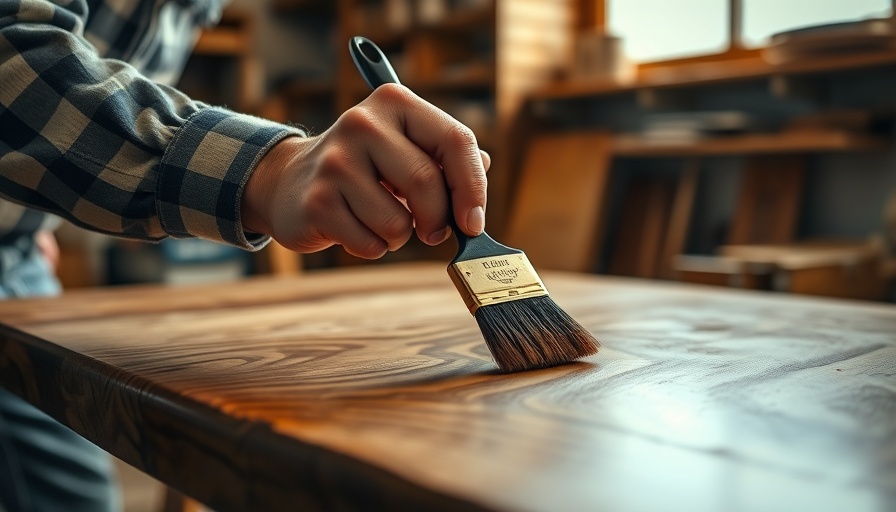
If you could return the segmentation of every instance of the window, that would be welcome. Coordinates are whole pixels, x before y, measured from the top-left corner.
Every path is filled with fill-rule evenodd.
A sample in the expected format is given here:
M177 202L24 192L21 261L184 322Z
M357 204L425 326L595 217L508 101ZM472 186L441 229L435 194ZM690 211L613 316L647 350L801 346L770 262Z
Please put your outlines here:
M610 33L622 37L626 55L637 61L649 61L723 52L728 46L728 2L724 0L609 0L607 17Z
M627 55L638 62L646 62L724 53L731 48L731 7L740 8L742 24L738 36L742 45L748 48L764 46L772 34L800 27L892 15L891 0L625 0L594 0L607 6L606 18L609 32L623 39L623 46Z
M806 26L857 20L874 17L888 17L891 12L891 0L743 0L743 16L742 43L747 47L758 47L767 45L769 36L779 32Z

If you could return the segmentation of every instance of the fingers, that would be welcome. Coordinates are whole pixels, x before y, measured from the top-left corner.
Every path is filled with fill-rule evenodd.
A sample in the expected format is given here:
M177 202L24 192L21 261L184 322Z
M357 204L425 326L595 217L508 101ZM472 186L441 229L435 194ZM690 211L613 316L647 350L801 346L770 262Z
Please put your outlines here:
M432 156L441 167L450 193L454 217L459 227L466 233L473 236L480 234L484 228L484 215L487 183L485 175L486 163L490 163L490 158L479 151L477 142L471 130L434 106L424 101L402 86L387 84L378 88L367 100L385 116L391 116L401 129L404 135L425 152ZM432 179L428 168L419 163L420 181L424 178ZM412 198L408 197L415 219L420 220ZM423 212L427 217L437 212ZM432 210L438 210L438 205Z
M480 153L480 159L481 157L483 167L486 172L489 170L491 162L491 158L489 154L485 151L480 149L479 151Z
M387 250L393 251L403 246L409 240L414 228L414 221L411 214L403 204L379 182L374 179L356 181L343 191L348 207L356 218L371 232L385 242Z
M469 129L445 113L399 86L387 84L379 88L363 103L349 110L326 132L314 138L299 138L289 145L289 158L275 159L277 146L261 162L246 187L243 216L247 229L254 229L255 224L287 247L302 251L320 250L334 243L342 245L348 253L364 258L377 258L404 245L416 228L418 236L427 244L441 243L449 236L448 221L452 216L461 231L473 236L483 232L486 201L486 172L491 162L490 156L479 149L475 138ZM268 174L273 178L260 181L269 185L261 188L267 193L252 194L250 189ZM253 222L253 210L259 210L258 222ZM270 167L274 173L262 172Z
M388 250L400 247L409 237L411 231L409 218L404 240L388 242L367 224L375 214L367 214L368 218L364 220L357 217L347 199L341 196L341 192L333 190L313 193L305 212L296 223L302 228L288 237L274 237L283 245L298 252L316 252L327 248L335 244L341 245L346 252L358 257L368 259L376 259L383 256ZM405 215L411 216L392 195L384 190L391 200L405 211Z
M409 208L412 213L418 237L422 241L430 245L436 245L444 241L450 234L448 230L448 192L443 171L433 159L405 137L387 133L378 143L370 148L370 155L381 176L394 193L406 199Z
M318 164L319 178L307 186L304 203L307 211L307 216L325 238L341 245L351 254L364 258L378 258L388 250L396 250L407 242L413 230L413 218L405 205L381 184L375 168L368 155L332 148L322 155Z
M335 243L342 245L344 250L350 254L365 259L376 259L382 257L389 249L388 243L382 238L376 234L354 215L349 205L344 203L332 209L332 213L321 223L320 228L325 237Z

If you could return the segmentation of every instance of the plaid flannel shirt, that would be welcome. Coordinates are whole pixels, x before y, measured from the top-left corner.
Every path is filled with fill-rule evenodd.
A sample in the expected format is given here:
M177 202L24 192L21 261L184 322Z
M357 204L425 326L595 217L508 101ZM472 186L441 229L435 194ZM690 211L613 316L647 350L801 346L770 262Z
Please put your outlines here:
M107 234L152 241L170 237L199 237L250 249L262 247L268 238L251 235L248 240L240 222L240 198L249 176L266 150L285 137L304 134L297 129L197 102L168 86L180 73L201 27L218 21L221 9L220 0L0 0L0 198L0 227L0 245L16 243L48 224L46 211L63 217L78 225Z

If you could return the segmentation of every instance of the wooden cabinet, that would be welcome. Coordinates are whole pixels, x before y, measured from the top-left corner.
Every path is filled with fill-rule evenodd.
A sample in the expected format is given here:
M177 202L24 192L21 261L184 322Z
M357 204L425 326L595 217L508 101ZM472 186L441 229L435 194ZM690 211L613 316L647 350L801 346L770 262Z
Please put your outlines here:
M300 16L313 14L324 23L330 23L332 36L325 44L327 53L334 56L331 69L320 76L303 76L288 80L275 89L273 102L279 103L268 112L279 120L306 123L307 118L316 121L321 132L344 111L364 99L370 92L356 71L347 51L347 42L352 36L368 37L384 50L405 85L473 128L484 149L494 150L496 80L495 76L496 6L492 0L470 0L462 2L393 0L337 0L321 16L322 2L283 1L274 3L274 8Z
M579 79L553 82L527 97L529 124L542 128L519 145L535 147L540 139L603 130L613 134L604 157L613 161L612 183L600 189L602 193L593 199L604 207L582 206L582 210L600 212L591 218L590 232L600 234L596 252L598 259L576 270L608 272L650 278L670 278L701 275L704 282L748 282L798 292L869 298L881 296L881 282L858 286L846 278L856 272L825 260L829 275L801 278L822 271L813 266L817 259L801 257L800 269L775 259L787 253L803 255L824 250L817 244L804 242L800 226L806 223L805 197L812 192L813 168L828 154L851 154L840 161L868 162L894 149L890 140L894 124L890 84L896 81L896 52L872 51L772 65L757 56L716 63L699 62L667 68L645 67L633 81L625 83ZM719 111L727 109L762 115L774 121L768 127L686 140L664 141L645 137L642 130L646 116L666 113ZM723 227L701 244L691 243L695 218L701 216L700 202L727 203L730 213ZM775 244L775 257L758 262L741 257L741 252L721 254L724 244L757 244ZM734 188L728 200L707 196L719 192L706 186L707 178L724 167L737 169ZM586 159L566 156L556 164L579 166L582 182L588 181L595 158ZM863 182L862 167L841 163L843 181ZM864 263L869 249L861 239L845 248L841 241L838 251L860 254ZM681 258L695 245L712 246L700 259ZM880 202L879 218L883 217L884 190L868 201ZM517 204L516 210L528 211L533 205ZM720 254L713 267L708 253ZM775 236L751 236L762 230ZM864 238L879 225L868 225ZM819 287L812 284L824 281L834 284ZM551 170L555 175L567 174L561 169ZM894 180L882 179L881 188ZM551 249L564 252L562 245Z
M230 8L225 10L218 25L204 30L200 34L190 59L178 84L178 88L192 97L202 101L217 105L225 105L239 112L254 113L262 99L264 83L261 63L254 51L254 32L256 28L256 21L251 13L238 9Z

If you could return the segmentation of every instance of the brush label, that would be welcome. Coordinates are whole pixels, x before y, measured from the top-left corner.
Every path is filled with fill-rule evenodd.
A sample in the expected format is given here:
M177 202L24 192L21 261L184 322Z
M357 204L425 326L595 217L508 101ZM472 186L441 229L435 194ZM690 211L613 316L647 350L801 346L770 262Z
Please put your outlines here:
M505 284L512 284L519 276L519 268L510 268L486 272L486 277L490 280Z
M484 261L480 264L484 267L482 268L488 269L500 267L509 266L510 264L509 259L489 259L491 260Z
M524 254L511 254L498 257L482 258L455 263L449 266L449 273L472 314L479 307L519 299L547 295L547 291L531 264Z

